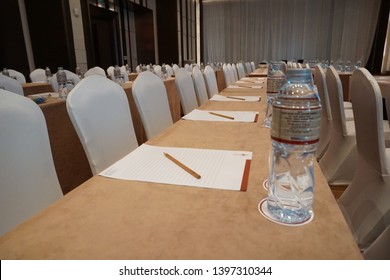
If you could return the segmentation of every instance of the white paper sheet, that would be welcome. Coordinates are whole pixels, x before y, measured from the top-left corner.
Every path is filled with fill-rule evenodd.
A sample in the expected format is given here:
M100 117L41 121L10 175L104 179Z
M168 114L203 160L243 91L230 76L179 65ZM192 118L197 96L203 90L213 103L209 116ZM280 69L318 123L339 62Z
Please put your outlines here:
M241 190L246 162L252 159L252 152L186 148L160 147L143 144L131 153L102 172L98 175L117 179L141 181L169 184L220 189L233 190ZM168 153L181 162L199 174L201 178L197 179L193 176L164 156L164 153Z
M260 96L225 96L217 94L216 94L209 100L216 101L226 101L251 102L258 102L262 99L261 98ZM245 99L246 100L241 100L241 99Z
M252 84L255 85L262 84L265 82L262 80L253 80L255 81L249 80L241 80L234 82L240 84L240 83L245 84L250 84L248 85Z
M247 85L243 86L245 85L240 86L236 85L231 85L226 88L234 89L232 88L237 89L259 89L263 88L263 86L253 85Z
M250 111L226 111L204 110L200 110L196 109L191 112L183 117L183 119L187 120L208 121L214 121L235 122L255 122L258 114L258 112ZM214 113L221 114L228 117L232 117L235 119L225 118L227 117L218 116L211 114L210 113L210 112Z
M250 77L245 77L240 80L245 80L243 81L248 80L252 80L250 81L254 80L263 81L266 79L263 77L254 77L248 78Z
M28 95L27 97L34 98L45 97L43 98L54 97L59 97L59 94L56 92L48 92L46 93L41 93Z

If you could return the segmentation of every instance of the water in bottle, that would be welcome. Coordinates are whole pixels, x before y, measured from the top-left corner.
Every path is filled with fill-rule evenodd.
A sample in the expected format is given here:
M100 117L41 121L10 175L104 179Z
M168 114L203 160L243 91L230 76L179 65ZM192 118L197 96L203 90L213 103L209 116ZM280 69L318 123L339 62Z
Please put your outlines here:
M282 223L295 224L304 222L311 218L312 214L314 187L314 173L313 166L315 152L319 138L321 114L321 102L312 81L312 74L310 69L287 69L287 82L276 97L273 103L273 112L271 132L272 148L270 158L270 172L268 180L268 196L267 201L268 211L274 219Z
M67 95L67 77L65 72L62 67L58 67L58 70L56 74L57 81L58 85L58 90L60 100L61 99L66 99Z
M114 70L114 81L120 85L122 85L124 83L124 79L122 75L120 67L117 65L115 65Z
M264 126L268 128L272 127L271 126L272 118L272 103L276 95L282 87L286 82L286 79L285 74L282 69L283 69L283 62L276 61L272 61L268 66L267 83L267 105L265 118L264 122Z
M50 83L51 77L52 79L52 74L50 69L51 68L47 67L45 69L46 83Z

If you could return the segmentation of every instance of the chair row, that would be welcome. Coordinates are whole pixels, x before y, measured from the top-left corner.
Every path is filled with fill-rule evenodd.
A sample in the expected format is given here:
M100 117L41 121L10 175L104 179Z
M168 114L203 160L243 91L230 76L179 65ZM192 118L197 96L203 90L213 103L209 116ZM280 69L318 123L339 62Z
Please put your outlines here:
M316 155L323 173L330 185L344 184L348 186L337 202L353 233L357 243L363 252L367 252L367 256L377 255L390 254L388 248L381 248L377 243L384 244L389 243L390 209L390 149L386 148L385 141L390 135L389 122L383 120L383 112L381 91L375 79L366 69L360 68L353 72L350 83L350 90L352 94L352 104L343 101L341 81L335 68L331 65L325 73L320 65L315 66L314 77L322 102L322 119L319 145ZM352 105L353 119L347 121L345 106Z

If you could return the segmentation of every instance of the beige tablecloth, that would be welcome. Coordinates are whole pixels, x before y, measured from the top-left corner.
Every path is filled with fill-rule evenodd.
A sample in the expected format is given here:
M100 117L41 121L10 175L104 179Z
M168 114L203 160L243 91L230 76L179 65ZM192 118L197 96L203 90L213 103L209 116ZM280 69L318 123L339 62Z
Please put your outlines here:
M210 122L181 120L147 143L151 145L253 151L253 156L251 164L247 192L231 191L111 179L96 175L50 207L4 236L0 238L0 259L7 259L207 259L362 259L359 250L332 194L317 164L315 166L315 185L314 218L312 222L304 226L290 227L274 223L261 216L258 210L258 202L268 195L262 184L268 175L268 154L270 147L270 131L262 125L265 112L265 89L247 89L234 92L222 92L223 95L261 95L264 100L260 102L230 102L210 101L200 108L212 110L240 110L257 111L261 114L257 123Z

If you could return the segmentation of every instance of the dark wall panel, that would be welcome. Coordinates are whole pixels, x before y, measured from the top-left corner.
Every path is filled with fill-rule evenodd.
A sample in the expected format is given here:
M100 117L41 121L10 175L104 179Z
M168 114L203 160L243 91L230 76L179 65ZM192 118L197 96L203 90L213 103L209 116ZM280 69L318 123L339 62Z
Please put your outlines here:
M18 1L12 0L1 0L0 19L0 65L1 69L6 68L13 69L23 73L26 77L28 79L29 70L28 61L20 16Z
M71 71L75 71L76 64L74 48L72 27L69 8L69 0L45 0L43 1L25 1L27 17L29 24L31 41L34 55L34 59L36 68L43 68L47 66L51 68L52 72L56 72L59 65Z
M156 1L157 19L158 46L159 58L160 64L165 63L171 64L172 63L179 63L178 46L178 41L177 18L177 0L166 0L164 1Z
M154 39L153 16L153 11L138 5L136 5L134 10L135 12L135 18L136 40L137 52L138 62L144 64L155 63L155 54Z

